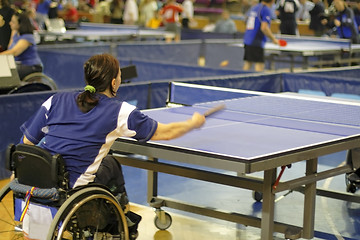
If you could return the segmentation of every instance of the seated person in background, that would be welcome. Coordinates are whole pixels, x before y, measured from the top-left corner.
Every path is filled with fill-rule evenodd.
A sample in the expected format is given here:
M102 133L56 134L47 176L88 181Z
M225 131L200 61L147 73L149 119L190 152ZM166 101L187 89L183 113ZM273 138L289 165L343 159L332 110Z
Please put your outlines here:
M219 33L224 33L233 34L237 32L237 30L235 22L230 18L230 14L228 10L223 10L221 17L216 23L214 30L214 32Z
M31 73L38 72L42 72L43 68L41 60L37 52L37 48L33 32L34 31L34 27L29 18L27 13L15 13L12 17L10 24L12 31L11 39L10 40L8 50L1 52L0 54L5 55L14 55L20 79L22 79Z
M36 144L54 154L59 153L64 157L66 169L69 173L70 184L72 188L94 182L107 185L118 199L130 220L137 224L141 218L138 214L135 220L131 219L132 212L128 212L129 208L121 166L115 158L108 154L113 143L118 137L131 137L139 141L158 140L169 140L179 137L192 130L201 127L205 122L205 117L199 113L195 113L186 121L162 124L141 113L135 106L116 100L116 95L121 82L121 72L118 60L109 54L93 55L84 65L85 80L87 85L82 92L75 91L57 93L49 98L31 118L23 124L20 128L23 133L23 143L32 145ZM129 229L131 233L136 233L137 229Z

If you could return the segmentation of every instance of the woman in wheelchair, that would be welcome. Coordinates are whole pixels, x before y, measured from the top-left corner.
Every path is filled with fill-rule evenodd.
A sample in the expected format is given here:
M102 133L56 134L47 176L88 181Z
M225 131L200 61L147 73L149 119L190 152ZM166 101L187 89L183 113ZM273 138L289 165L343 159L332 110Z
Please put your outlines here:
M9 23L12 31L10 40L8 50L1 52L0 54L14 55L20 79L22 79L26 76L32 73L37 72L42 72L43 68L41 60L37 52L37 48L33 32L34 28L29 18L27 13L22 13L16 12L12 17L10 23Z
M53 154L60 153L64 159L66 169L69 173L70 188L89 184L93 182L107 185L123 206L128 217L135 223L130 232L137 232L136 228L141 217L129 211L126 191L121 166L109 153L111 146L118 137L131 137L139 141L156 140L170 140L181 136L194 129L199 128L205 123L205 116L195 112L188 120L165 124L157 122L139 111L135 106L116 100L116 95L121 82L121 73L118 60L109 54L93 55L84 65L84 70L86 85L83 92L61 92L57 93L44 102L38 111L20 127L23 134L22 142L26 144L36 144Z

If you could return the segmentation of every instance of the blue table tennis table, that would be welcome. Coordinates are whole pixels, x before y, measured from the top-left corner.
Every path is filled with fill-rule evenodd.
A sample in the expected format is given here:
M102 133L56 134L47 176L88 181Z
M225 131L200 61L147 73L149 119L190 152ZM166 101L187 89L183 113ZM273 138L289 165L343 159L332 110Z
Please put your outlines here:
M360 58L355 56L354 53L360 52L360 44L353 44L347 39L324 38L314 37L293 37L284 35L286 36L277 36L278 39L283 39L287 41L287 45L283 47L276 45L271 42L267 42L265 45L266 60L269 64L269 69L275 70L275 62L286 62L290 64L290 71L293 72L297 64L300 64L301 68L305 70L312 66L322 67L328 65L340 64L341 65L351 65L351 63L360 63ZM234 45L236 46L243 47L243 43L239 43Z
M318 195L360 203L360 197L346 192L340 193L316 188L316 181L351 172L353 167L347 164L320 171L318 169L318 157L337 152L352 149L355 158L360 158L360 152L353 150L360 147L360 103L306 97L298 95L277 94L235 90L214 91L211 87L191 87L197 91L186 88L185 84L171 84L171 94L177 91L177 97L170 97L168 101L186 104L181 106L148 110L143 112L158 121L165 123L186 120L196 111L202 113L220 103L225 103L226 109L216 113L207 119L206 124L200 129L195 130L180 138L169 141L160 141L138 142L128 138L119 138L112 147L115 156L122 164L148 170L148 202L159 209L163 206L251 226L261 228L261 240L273 239L273 232L284 233L286 238L303 238L310 239L314 237L315 199ZM158 172L170 174L254 191L262 193L262 211L261 218L182 202L158 195ZM303 226L296 226L274 221L275 194L287 190L295 190L304 192ZM284 181L277 182L278 169L302 161L306 162L303 176ZM191 105L193 100L201 100L209 97L216 101L195 104ZM263 178L256 178L250 174L263 171ZM229 176L228 171L236 173Z
M170 39L174 38L174 33L162 30L141 28L138 26L125 25L113 24L89 23L80 23L79 29L66 30L66 32L64 28L54 29L50 31L38 31L39 35L43 37L55 37L58 39L63 39L83 41L128 41L150 39L162 40L170 38Z

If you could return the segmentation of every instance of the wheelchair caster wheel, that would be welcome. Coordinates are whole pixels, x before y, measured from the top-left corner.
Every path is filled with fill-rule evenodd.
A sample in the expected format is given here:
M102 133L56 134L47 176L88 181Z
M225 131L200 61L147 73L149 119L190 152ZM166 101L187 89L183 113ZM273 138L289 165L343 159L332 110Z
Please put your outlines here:
M263 196L262 192L253 191L252 194L253 198L256 202L260 202L263 198Z
M347 187L346 191L351 193L355 193L356 192L356 188L355 184L350 183L350 184L347 185Z
M172 223L172 219L170 215L167 213L161 210L158 211L160 211L159 214L156 215L154 219L154 223L157 228L161 230L165 230L169 228L170 227Z

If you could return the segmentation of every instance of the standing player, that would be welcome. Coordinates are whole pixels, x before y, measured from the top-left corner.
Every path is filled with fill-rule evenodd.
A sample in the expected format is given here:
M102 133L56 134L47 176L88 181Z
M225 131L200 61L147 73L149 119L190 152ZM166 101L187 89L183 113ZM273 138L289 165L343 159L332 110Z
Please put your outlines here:
M343 0L334 0L333 2L335 7L337 11L337 15L335 19L334 20L334 25L336 26L337 30L337 34L338 34L340 38L351 39L352 43L359 43L359 32L357 24L355 20L355 18L353 10L349 7L347 5Z
M244 37L244 63L243 70L247 71L252 68L253 63L255 63L255 71L260 72L264 70L264 47L267 37L271 39L274 44L279 44L279 42L272 33L270 28L271 18L271 8L274 0L265 0L251 8L249 16L246 23L246 31Z

